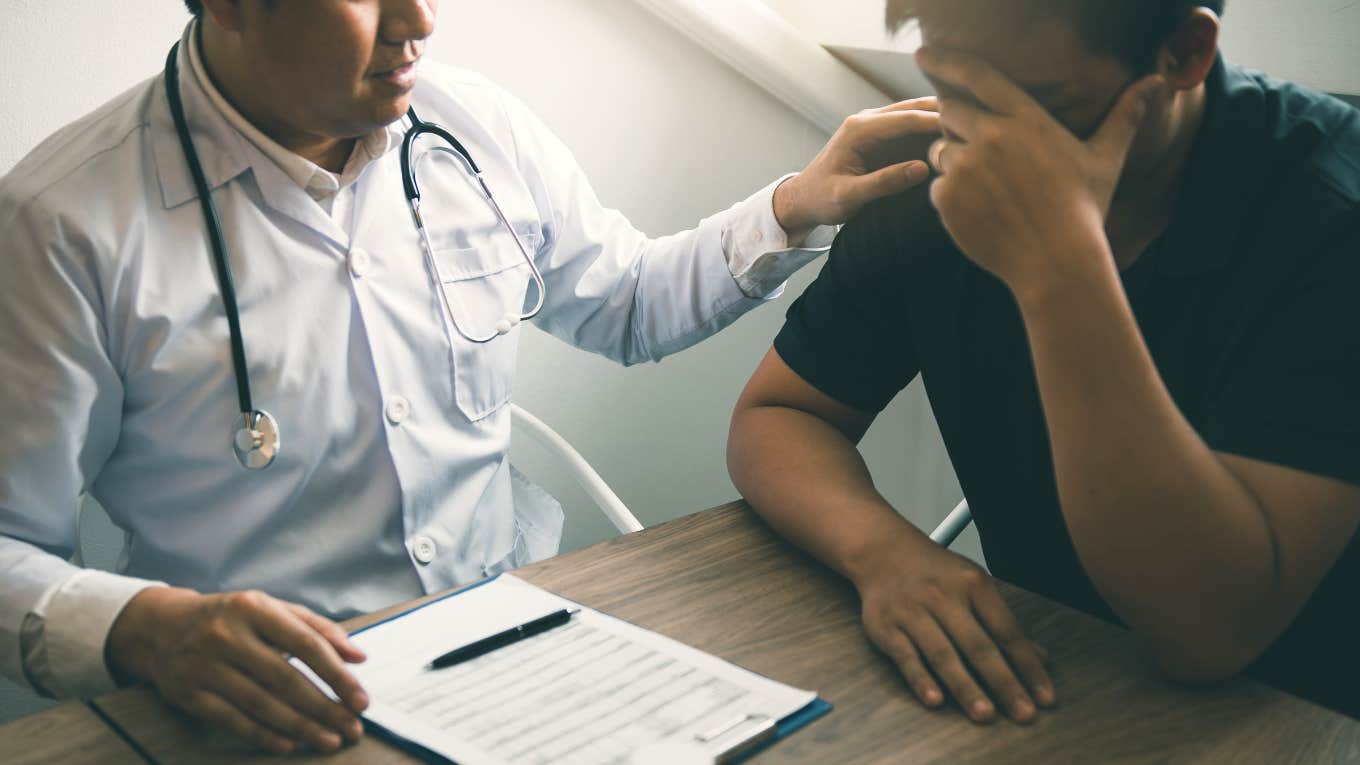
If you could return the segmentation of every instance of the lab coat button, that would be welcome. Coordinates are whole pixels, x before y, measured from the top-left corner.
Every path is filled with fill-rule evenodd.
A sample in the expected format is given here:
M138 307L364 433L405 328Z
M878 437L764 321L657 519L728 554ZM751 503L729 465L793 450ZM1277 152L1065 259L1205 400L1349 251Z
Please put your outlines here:
M366 250L355 248L349 253L349 268L352 275L357 278L362 278L371 272L372 268L372 258Z
M418 536L411 541L411 550L414 557L420 564L427 564L433 561L437 553L437 547L434 541L428 537L424 536Z
M393 396L389 400L386 406L385 412L388 419L393 425L399 425L409 417L411 409L409 401L400 396Z

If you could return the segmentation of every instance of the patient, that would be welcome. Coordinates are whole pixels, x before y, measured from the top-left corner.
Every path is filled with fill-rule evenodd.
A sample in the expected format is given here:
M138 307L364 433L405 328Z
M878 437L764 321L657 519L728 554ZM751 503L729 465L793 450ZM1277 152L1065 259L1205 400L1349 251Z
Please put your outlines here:
M1160 669L1176 681L1211 684L1241 672L1351 715L1360 717L1360 269L1360 113L1329 97L1226 64L1218 52L1222 0L890 0L889 24L918 20L926 44L917 59L941 97L945 140L931 153L940 175L929 188L880 203L843 230L820 277L792 307L785 326L736 406L728 460L735 484L773 527L852 580L862 597L864 628L928 707L953 699L976 722L1003 714L1025 722L1058 701L1043 649L1029 640L983 569L929 541L878 494L855 446L882 408L921 375L959 480L972 507L991 574L1130 628L1144 640Z

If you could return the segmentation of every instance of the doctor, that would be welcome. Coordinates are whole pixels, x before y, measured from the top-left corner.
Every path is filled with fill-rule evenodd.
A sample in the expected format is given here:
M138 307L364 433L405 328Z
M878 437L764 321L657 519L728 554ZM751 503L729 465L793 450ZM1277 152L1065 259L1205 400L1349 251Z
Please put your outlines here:
M850 119L806 170L675 236L650 240L600 203L570 153L523 105L475 75L419 60L435 24L435 0L190 0L195 16L164 72L51 137L0 182L0 226L5 246L0 295L0 401L10 436L0 440L0 664L6 676L56 697L89 696L126 682L150 682L171 703L272 751L333 750L359 737L366 697L344 666L363 659L334 621L553 555L562 529L561 509L513 472L506 457L520 317L536 314L539 327L579 347L627 364L658 360L718 331L775 294L786 277L824 251L837 225L869 201L926 179L920 162L866 174L864 156L895 138L936 128L933 103L906 104ZM120 575L84 570L68 561L76 545L76 505L82 491L97 497L129 538ZM411 106L423 124L442 124L459 144L423 134L410 151L424 229L418 232L403 186L403 137L412 126ZM326 699L285 662L295 654L338 691L340 703ZM220 220L221 254L210 245L208 216ZM181 141L171 103L178 98L186 130Z

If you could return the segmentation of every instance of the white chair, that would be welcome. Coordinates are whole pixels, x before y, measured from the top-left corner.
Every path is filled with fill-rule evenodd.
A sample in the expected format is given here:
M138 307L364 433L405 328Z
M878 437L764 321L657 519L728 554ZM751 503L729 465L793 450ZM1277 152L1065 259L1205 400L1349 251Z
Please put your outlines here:
M583 457L559 434L541 420L518 405L511 404L512 427L524 432L562 461L574 479L622 534L632 533L643 529L642 525L627 507ZM931 539L947 549L973 521L968 503L964 499L930 535Z
M572 477L601 510L620 533L625 534L643 530L643 526L621 500L590 465L564 438L538 418L512 402L511 407L512 427L524 432L553 454L565 465Z
M929 538L947 549L957 538L972 522L971 510L965 498L931 534Z

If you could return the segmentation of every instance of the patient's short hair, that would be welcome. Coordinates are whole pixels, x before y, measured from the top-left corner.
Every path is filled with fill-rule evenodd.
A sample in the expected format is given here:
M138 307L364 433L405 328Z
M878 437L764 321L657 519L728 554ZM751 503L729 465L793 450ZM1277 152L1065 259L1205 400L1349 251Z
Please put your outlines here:
M1157 54L1162 46L1195 8L1204 7L1222 15L1227 0L887 0L886 20L889 30L898 31L911 20L920 20L929 24L955 28L974 28L988 34L1022 33L1027 24L1053 19L1071 21L1093 53L1115 55L1136 73L1151 72L1155 66Z

